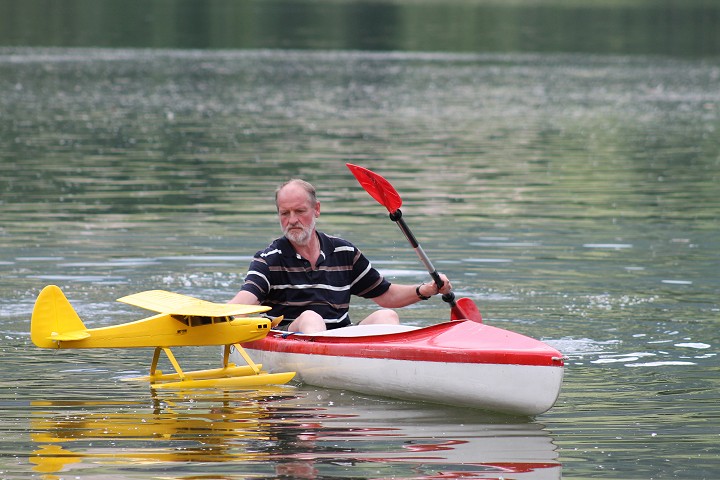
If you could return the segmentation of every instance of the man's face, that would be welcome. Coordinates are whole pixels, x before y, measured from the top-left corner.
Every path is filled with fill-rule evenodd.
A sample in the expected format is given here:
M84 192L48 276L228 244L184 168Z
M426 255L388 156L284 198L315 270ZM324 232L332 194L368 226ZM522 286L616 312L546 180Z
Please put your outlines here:
M316 219L319 215L320 211L320 204L318 201L315 206L310 203L308 193L301 187L293 184L285 186L278 194L277 201L278 213L283 234L293 243L303 246L307 245L311 240L315 227Z

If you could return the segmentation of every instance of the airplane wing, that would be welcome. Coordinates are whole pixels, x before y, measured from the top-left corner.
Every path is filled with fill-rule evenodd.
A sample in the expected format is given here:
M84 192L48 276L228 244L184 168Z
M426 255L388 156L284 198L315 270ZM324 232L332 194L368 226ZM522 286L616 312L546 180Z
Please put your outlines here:
M270 310L270 307L258 305L226 304L215 303L176 293L162 290L150 290L118 298L118 301L124 303L160 313L176 315L216 317L221 317L261 313Z

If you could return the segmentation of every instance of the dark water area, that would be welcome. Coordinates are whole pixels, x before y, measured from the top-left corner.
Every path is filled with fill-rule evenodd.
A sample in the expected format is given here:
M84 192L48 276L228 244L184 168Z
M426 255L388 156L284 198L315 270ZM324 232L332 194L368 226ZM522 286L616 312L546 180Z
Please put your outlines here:
M530 479L589 478L716 478L720 473L718 438L720 246L720 62L717 56L717 7L714 2L146 2L0 2L0 326L0 478L199 478L507 478ZM297 385L250 390L162 393L127 378L148 373L151 350L42 350L30 342L29 321L36 295L47 284L59 284L89 328L141 319L147 313L114 299L156 287L223 303L237 292L251 256L280 233L272 202L275 185L297 175L316 184L323 207L318 228L354 241L392 282L419 283L428 275L398 229L345 168L346 162L364 165L387 177L402 195L404 216L437 268L451 277L457 295L474 299L487 323L541 339L567 355L565 381L557 404L548 412L531 419ZM403 323L426 326L449 318L447 306L435 298L400 311ZM219 347L179 349L176 354L187 368L218 366ZM374 304L357 300L352 311L370 312Z
M124 0L67 0L59 3L49 0L1 0L0 5L0 46L221 49L307 49L376 51L446 51L471 53L490 52L500 53L519 52L665 55L689 57L717 57L720 53L720 4L710 0L673 0L651 1L612 0L591 1L529 0L374 1L260 0L237 1L233 0Z

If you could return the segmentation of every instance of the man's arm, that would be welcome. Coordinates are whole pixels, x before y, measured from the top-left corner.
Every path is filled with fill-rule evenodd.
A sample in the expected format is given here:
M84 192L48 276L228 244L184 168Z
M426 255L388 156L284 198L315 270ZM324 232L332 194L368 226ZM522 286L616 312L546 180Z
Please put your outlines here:
M245 290L241 290L236 294L234 298L227 303L235 304L252 305L257 305L260 303L257 297L253 294Z
M444 294L450 292L452 287L446 275L440 274L441 279L443 282L443 287L438 290L437 286L433 283L427 283L419 285L413 285L391 284L389 289L381 295L372 299L379 305L384 308L401 308L416 303L422 299L418 295L418 291L424 297L430 297L440 293Z

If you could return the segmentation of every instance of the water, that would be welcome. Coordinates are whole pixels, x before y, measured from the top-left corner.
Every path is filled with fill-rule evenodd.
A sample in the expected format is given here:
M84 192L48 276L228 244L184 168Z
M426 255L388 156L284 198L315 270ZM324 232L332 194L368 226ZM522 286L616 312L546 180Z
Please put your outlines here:
M304 50L282 50L263 34L248 44L209 48L190 42L174 49L140 50L122 34L104 48L82 48L36 29L28 41L5 40L0 57L0 279L0 385L0 478L115 477L339 478L716 478L718 474L718 332L720 277L718 270L720 63L712 56L640 48L583 50L573 49L571 33L557 48L468 50L457 46L433 49L337 48L338 40L306 32ZM294 385L252 391L161 394L127 378L147 372L151 351L47 351L30 344L29 320L35 296L46 283L60 285L89 327L141 319L145 312L114 300L144 289L161 288L221 302L235 294L251 256L279 233L271 199L277 183L296 175L318 184L322 203L321 230L353 239L392 280L415 284L428 276L396 226L347 171L345 161L367 166L388 178L402 195L404 217L434 263L453 280L458 295L474 298L488 323L542 339L568 355L565 383L556 407L532 420ZM448 308L437 298L403 310L403 322L424 325L448 318ZM175 352L186 367L219 364L218 348ZM683 28L677 39L704 35ZM353 308L367 312L373 305L359 300ZM653 27L630 38L653 38ZM405 16L421 7L402 5Z

